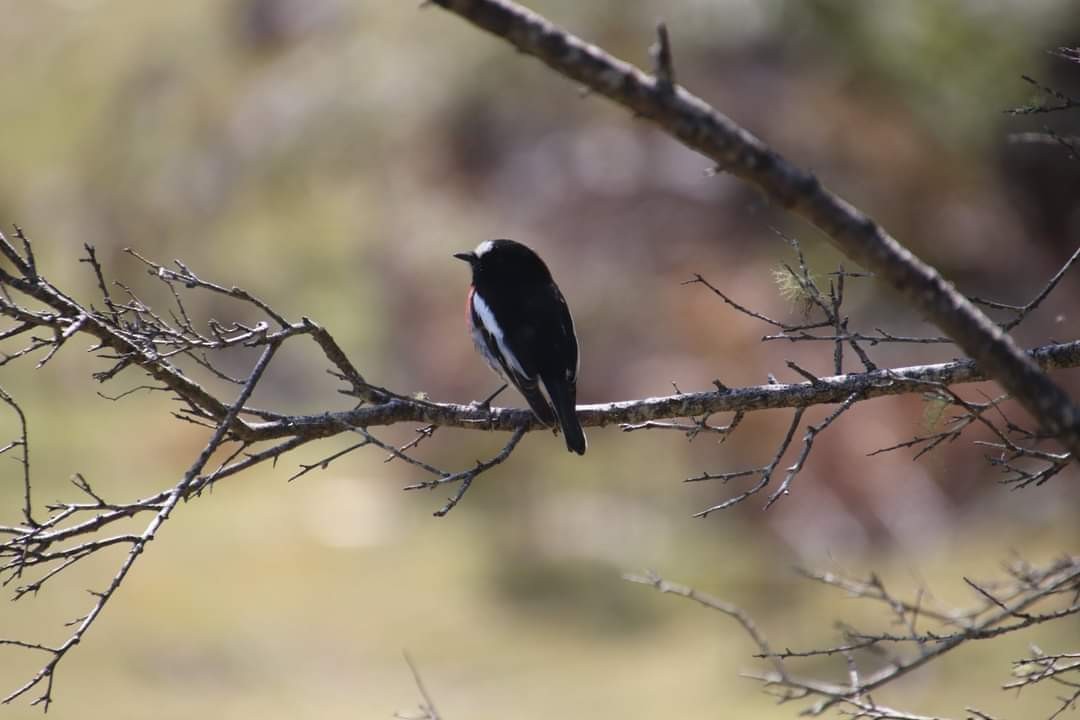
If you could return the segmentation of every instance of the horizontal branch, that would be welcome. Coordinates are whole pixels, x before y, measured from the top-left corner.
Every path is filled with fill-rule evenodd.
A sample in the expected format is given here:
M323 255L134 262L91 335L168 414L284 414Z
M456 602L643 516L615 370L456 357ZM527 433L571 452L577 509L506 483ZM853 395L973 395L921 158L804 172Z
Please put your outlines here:
M822 377L816 381L791 384L771 384L607 403L577 406L578 416L583 426L601 427L620 423L641 423L649 420L706 415L713 413L800 407L843 402L854 393L862 399L924 391L927 384L948 385L984 381L990 378L971 360L957 360L949 362ZM401 422L415 422L472 429L509 431L517 429L535 430L544 428L527 409L493 408L489 411L479 406L448 403L435 403L407 398L395 398L379 405L365 406L353 410L309 416L298 416L267 422L247 424L245 441L259 441L288 436L317 437L333 435L353 427L383 426ZM1049 369L1080 367L1080 340L1068 343L1044 345L1026 353L1040 368Z

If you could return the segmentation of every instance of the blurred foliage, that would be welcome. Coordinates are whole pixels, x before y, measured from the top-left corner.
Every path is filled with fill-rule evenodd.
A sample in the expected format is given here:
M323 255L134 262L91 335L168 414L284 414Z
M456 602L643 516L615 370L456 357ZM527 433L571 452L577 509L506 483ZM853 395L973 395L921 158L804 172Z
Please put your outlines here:
M466 277L448 255L496 235L532 243L548 260L572 304L583 344L581 402L664 394L672 389L758 383L789 358L816 372L831 367L831 348L759 343L764 330L683 281L699 271L745 305L779 318L798 312L770 280L770 268L791 260L770 224L800 236L815 273L836 269L836 251L729 178L707 175L707 162L634 120L439 10L374 0L246 0L151 3L134 0L0 0L0 221L26 227L52 280L91 298L93 279L75 259L84 241L96 245L108 273L153 298L158 292L122 247L164 261L177 256L210 280L246 287L292 318L307 315L328 326L368 378L397 390L462 401L488 394L495 382L472 351L460 316ZM760 464L787 423L785 413L755 413L730 443L593 429L587 458L567 457L550 437L538 433L443 522L429 518L442 496L398 493L411 474L373 454L349 458L287 487L284 469L233 480L178 511L86 641L60 668L58 717L193 717L388 717L419 702L399 650L409 648L445 718L792 716L737 676L753 648L730 621L617 580L621 572L648 567L746 606L777 644L806 645L829 635L832 619L860 611L794 579L792 562L876 569L901 584L925 582L963 601L961 576L990 575L1012 547L1041 560L1076 542L1076 474L1016 495L997 488L978 451L964 440L915 464L902 454L867 459L865 453L919 433L925 408L914 396L869 402L821 438L792 495L767 514L750 505L700 523L687 516L732 489L678 482L695 472ZM1044 51L1075 37L1078 19L1069 1L851 3L840 0L639 2L551 0L533 8L632 62L645 63L657 16L669 22L679 80L868 211L970 293L1011 301L1026 299L1080 240L1074 173L1051 148L1001 148L1018 122L1000 113L1028 98L1018 75L1060 72ZM98 397L92 384L85 356L68 347L44 370L4 366L0 380L28 409L40 502L71 494L66 478L81 471L104 493L135 497L172 482L206 440L202 431L175 423L162 396L137 394L115 405ZM972 703L1018 718L1041 708L1036 695L1013 698L995 690L1026 642L1062 643L1061 629L959 656L904 683L904 700L928 712L954 713ZM0 612L0 636L55 640L114 566L93 562L68 581ZM311 357L289 357L276 371L264 404L313 410L344 405ZM892 296L864 280L847 288L853 326L887 323L899 334L923 328ZM1077 336L1078 279L1070 278L1019 335L1025 343ZM440 431L427 446L443 462L467 462L497 446L499 439ZM940 348L878 348L879 362L909 363L949 356ZM29 675L37 658L0 653L4 690ZM226 318L236 309L208 295L188 309L196 316ZM9 466L0 501L12 508L21 491ZM292 462L317 460L334 448L318 448ZM37 717L20 704L4 716Z

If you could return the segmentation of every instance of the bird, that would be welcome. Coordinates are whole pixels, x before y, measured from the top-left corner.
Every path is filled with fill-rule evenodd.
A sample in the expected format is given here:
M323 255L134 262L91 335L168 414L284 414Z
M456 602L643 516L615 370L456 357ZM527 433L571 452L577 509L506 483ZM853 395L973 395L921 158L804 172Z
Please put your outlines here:
M579 367L579 348L573 320L568 305L544 261L528 246L510 239L496 239L482 242L472 251L456 253L452 256L469 264L472 275L466 306L467 319L475 347L495 372L515 387L524 397L532 411L544 425L561 429L568 450L583 456L588 443L576 414L576 385Z

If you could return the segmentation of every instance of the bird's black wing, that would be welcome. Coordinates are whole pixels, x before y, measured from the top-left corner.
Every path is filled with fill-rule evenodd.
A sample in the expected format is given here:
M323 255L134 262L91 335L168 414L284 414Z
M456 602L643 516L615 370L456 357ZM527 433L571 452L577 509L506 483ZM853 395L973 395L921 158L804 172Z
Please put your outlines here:
M578 346L572 317L567 304L558 288L552 281L540 287L520 293L518 297L523 299L517 308L520 314L503 342L517 358L526 359L529 364L523 368L532 380L533 386L539 385L536 391L552 409L564 434L568 447L575 452L584 453L586 442L575 412L578 363Z
M476 343L478 347L493 368L518 389L540 421L549 426L557 424L555 413L539 387L539 379L532 353L535 347L535 327L516 327L512 332L502 332L502 344L495 332L478 312L474 303L471 310ZM500 328L506 327L497 319Z
M584 454L587 448L587 441L576 414L576 383L578 371L579 353L577 337L572 317L567 303L556 285L552 282L550 292L553 311L549 316L549 321L544 327L545 332L542 342L549 350L543 357L546 363L539 368L540 379L557 417L568 449L579 454Z

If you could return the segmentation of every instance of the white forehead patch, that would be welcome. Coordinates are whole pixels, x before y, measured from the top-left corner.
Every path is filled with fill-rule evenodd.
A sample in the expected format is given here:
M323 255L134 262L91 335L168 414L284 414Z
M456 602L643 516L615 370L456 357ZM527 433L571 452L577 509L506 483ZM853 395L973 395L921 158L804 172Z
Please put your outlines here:
M474 253L477 257L481 257L492 249L494 245L494 241L488 240L479 244L474 251Z

